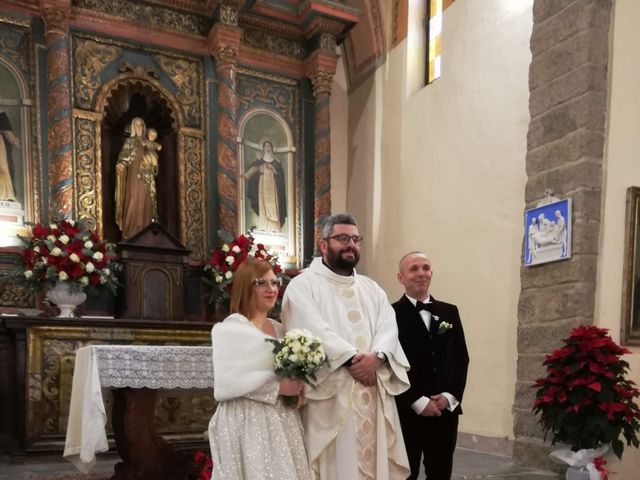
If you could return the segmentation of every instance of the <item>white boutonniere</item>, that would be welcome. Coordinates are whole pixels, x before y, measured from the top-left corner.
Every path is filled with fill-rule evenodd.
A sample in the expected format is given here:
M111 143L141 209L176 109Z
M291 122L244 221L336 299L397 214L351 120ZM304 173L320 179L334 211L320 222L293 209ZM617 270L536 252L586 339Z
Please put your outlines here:
M445 321L440 324L439 323L437 334L440 334L438 335L445 333L453 328L453 325L450 323Z

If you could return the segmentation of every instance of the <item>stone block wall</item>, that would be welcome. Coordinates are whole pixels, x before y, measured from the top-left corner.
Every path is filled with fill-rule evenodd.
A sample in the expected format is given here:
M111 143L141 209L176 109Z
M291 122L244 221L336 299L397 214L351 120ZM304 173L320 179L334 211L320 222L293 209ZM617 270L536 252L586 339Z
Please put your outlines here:
M526 208L534 207L544 196L546 189L561 198L571 197L573 202L572 259L521 269L521 290L518 308L518 353L516 391L514 402L514 440L513 455L516 462L546 468L558 469L548 458L550 444L544 442L542 430L531 410L535 391L531 387L534 380L544 373L542 363L545 355L558 346L574 326L594 322L596 279L602 196L604 141L607 112L610 27L613 0L533 0L533 28L530 45L532 56L529 77L530 98L529 107L531 117L527 139L526 169L528 177L525 193Z

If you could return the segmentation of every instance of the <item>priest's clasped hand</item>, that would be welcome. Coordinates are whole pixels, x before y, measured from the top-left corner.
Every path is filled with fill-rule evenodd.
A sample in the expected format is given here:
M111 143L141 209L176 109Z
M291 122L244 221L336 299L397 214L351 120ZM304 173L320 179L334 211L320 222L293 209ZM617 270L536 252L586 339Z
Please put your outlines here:
M366 386L372 386L376 384L376 374L383 362L377 357L375 352L367 352L365 353L357 353L352 359L351 365L349 368L351 375L358 381Z

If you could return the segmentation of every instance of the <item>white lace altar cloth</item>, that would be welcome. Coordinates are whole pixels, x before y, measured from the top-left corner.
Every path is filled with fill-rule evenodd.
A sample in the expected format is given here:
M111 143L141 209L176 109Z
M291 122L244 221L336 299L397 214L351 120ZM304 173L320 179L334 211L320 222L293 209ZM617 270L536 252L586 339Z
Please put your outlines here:
M73 379L70 410L63 456L73 463L82 473L87 473L95 464L95 453L104 452L109 448L105 429L107 418L101 389L106 387L121 388L127 387L138 388L168 389L185 388L213 388L212 352L210 347L158 346L132 346L101 345L84 347L77 350Z

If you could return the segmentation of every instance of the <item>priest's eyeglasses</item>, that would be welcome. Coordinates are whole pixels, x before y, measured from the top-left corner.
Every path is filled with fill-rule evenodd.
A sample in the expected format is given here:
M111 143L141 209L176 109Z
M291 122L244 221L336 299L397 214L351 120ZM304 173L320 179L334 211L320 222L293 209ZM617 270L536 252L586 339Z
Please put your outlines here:
M326 237L325 240L333 239L343 245L348 245L350 241L353 241L354 245L358 246L362 243L363 237L358 235L338 234L328 237Z
M269 280L261 278L259 278L254 280L254 283L257 288L264 289L276 289L276 290L280 288L282 283L280 279L273 279Z

